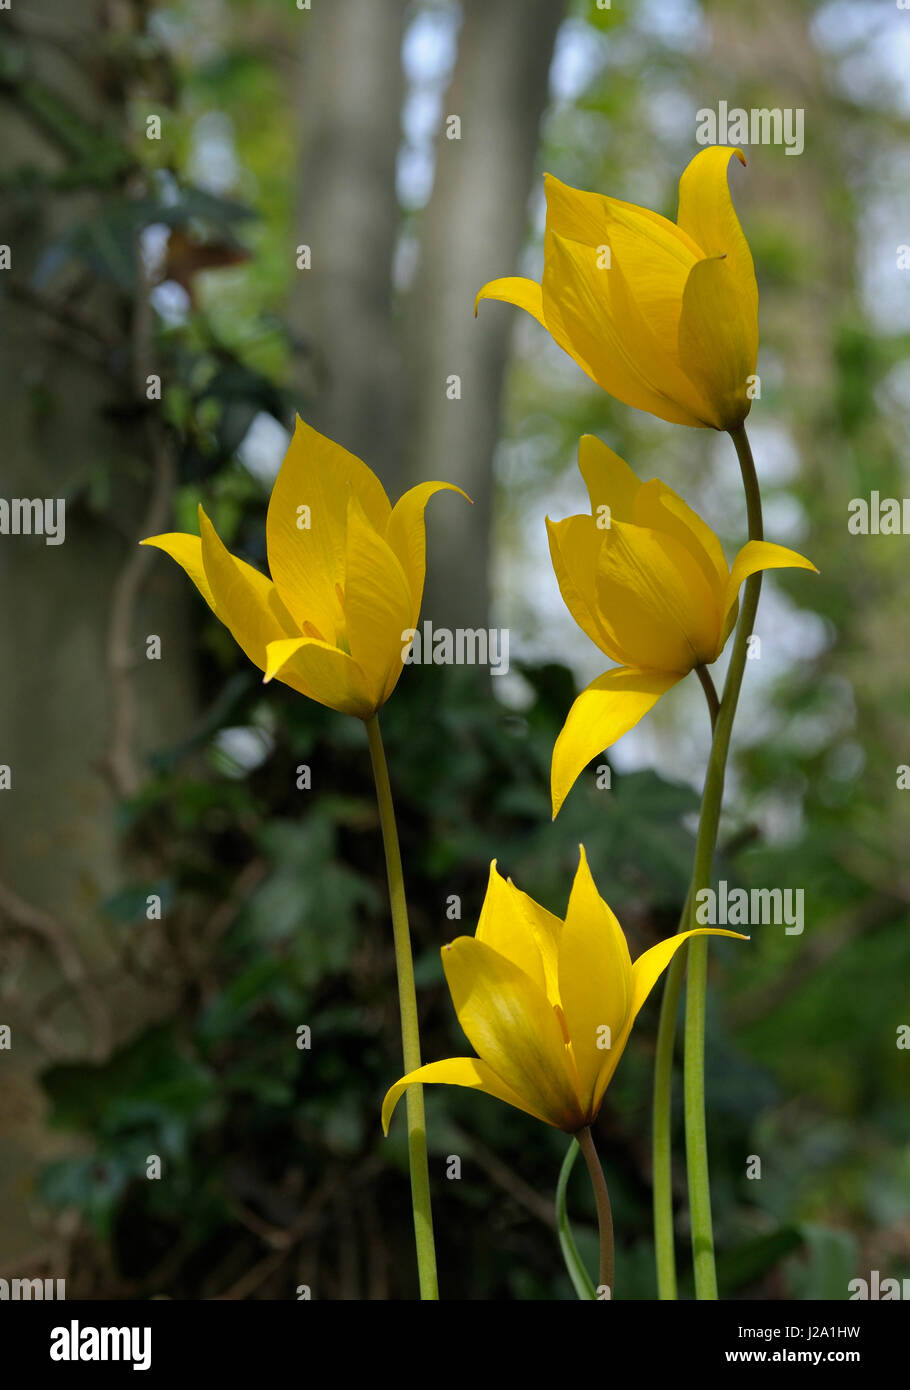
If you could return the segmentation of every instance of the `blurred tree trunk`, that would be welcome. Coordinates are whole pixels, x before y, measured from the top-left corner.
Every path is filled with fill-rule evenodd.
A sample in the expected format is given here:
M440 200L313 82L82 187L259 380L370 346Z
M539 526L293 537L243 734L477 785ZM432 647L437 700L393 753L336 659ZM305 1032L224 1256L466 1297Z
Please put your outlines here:
M499 430L501 393L514 314L493 304L477 323L473 318L473 297L486 279L515 272L527 222L527 208L554 43L565 0L465 0L454 75L444 103L432 197L419 222L418 274L399 322L394 313L393 263L401 216L394 185L404 91L400 53L407 7L402 0L341 0L314 9L303 36L301 196L296 241L312 248L312 268L299 274L288 315L296 346L295 378L308 419L378 469L391 495L422 479L439 478L460 483L474 500L473 509L448 498L429 518L432 551L425 614L448 626L487 625L493 454ZM446 116L460 117L460 139L447 139ZM447 399L447 377L460 377L460 400Z
M492 461L499 433L501 394L515 312L492 303L475 322L473 309L476 293L488 279L515 273L526 230L528 204L555 37L565 8L561 0L465 0L457 63L446 99L438 141L434 188L422 225L419 268L409 307L406 352L410 388L408 454L412 481L431 477L459 483L474 501L472 509L448 499L430 512L428 523L432 560L428 574L426 616L444 626L484 626L488 623L493 492ZM448 139L447 117L460 118L460 139ZM460 377L460 399L449 399L447 379Z
M716 90L703 86L705 106L734 91L743 107L770 105L758 75L775 72L775 105L806 110L806 151L796 158L763 149L750 152L748 177L739 183L755 220L764 208L787 207L787 232L800 276L762 291L760 328L786 366L791 405L786 422L798 449L801 475L794 486L812 520L812 532L799 547L818 560L820 570L811 605L829 620L838 637L813 665L813 686L849 693L854 728L841 731L832 746L850 739L861 746L874 792L856 801L860 823L844 809L838 837L827 846L833 863L857 877L863 890L843 915L818 924L820 933L835 923L848 934L894 919L896 898L910 904L910 882L892 867L903 863L910 825L910 800L894 791L894 774L906 736L905 711L910 690L904 646L894 638L906 626L905 572L899 551L847 533L848 502L854 493L868 496L860 478L889 496L906 492L906 471L892 424L876 397L889 364L906 354L906 342L892 345L870 319L860 291L857 257L866 211L858 188L860 160L872 149L879 157L903 138L892 113L831 96L837 85L811 36L814 8L770 0L758 14L713 0L706 6L714 40L707 67ZM893 227L894 252L905 236L902 226ZM756 449L758 472L762 476L762 450ZM903 273L895 268L895 287Z
M11 766L11 790L0 790L0 1020L13 1028L13 1047L3 1067L1 1114L11 1124L0 1174L0 1208L8 1215L0 1234L0 1264L35 1244L23 1189L49 1145L34 1074L50 1057L99 1057L148 1013L140 988L119 969L120 941L113 938L97 909L122 881L118 799L138 786L143 751L178 734L193 709L191 657L185 645L181 586L164 577L150 606L141 605L131 562L156 484L145 453L142 423L115 418L127 402L118 369L130 359L130 326L121 293L95 276L69 268L37 288L32 276L43 253L75 225L98 215L101 202L95 192L62 192L42 186L68 166L67 139L123 118L104 106L97 84L98 16L94 0L71 0L65 11L53 0L35 0L21 16L12 12L13 40L27 83L3 90L0 176L16 191L4 193L0 242L11 247L11 267L0 276L4 328L0 337L0 408L4 445L3 497L65 500L65 541L50 546L38 535L0 535L0 643L4 674L0 689L0 762ZM143 659L147 632L161 635L164 659L153 667ZM69 112L56 139L40 112ZM118 594L123 631L112 634L112 614ZM13 174L24 167L35 175L18 181ZM100 488L96 507L88 502L91 488Z
M288 317L296 351L295 371L301 394L300 410L314 426L366 460L382 477L391 494L401 489L403 480L400 445L400 376L392 316L392 267L399 222L395 177L404 84L400 55L408 0L339 0L315 6L303 30L300 192L295 244L311 247L312 269L299 271Z

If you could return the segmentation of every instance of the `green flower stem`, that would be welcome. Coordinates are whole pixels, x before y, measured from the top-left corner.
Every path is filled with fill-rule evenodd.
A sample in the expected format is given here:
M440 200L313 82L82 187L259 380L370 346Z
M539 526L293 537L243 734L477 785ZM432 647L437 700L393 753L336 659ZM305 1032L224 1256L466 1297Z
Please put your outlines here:
M677 1299L677 1286L673 1216L672 1174L672 1081L677 1019L686 963L686 944L673 957L666 975L661 1005L656 1045L652 1110L652 1186L654 1234L658 1297L666 1302ZM680 919L679 932L686 930L692 892L687 897Z
M390 900L398 985L404 1067L405 1075L421 1066L419 1024L412 953L400 849L387 765L378 719L375 714L365 722L376 789L385 854ZM438 1286L430 1194L423 1087L415 1084L407 1089L406 1101L411 1188L420 1293L421 1300L438 1300Z
M684 1055L684 1104L688 1182L696 1299L715 1300L717 1295L705 1117L704 1054L707 968L707 938L699 937L689 943ZM699 892L710 886L731 734L761 590L761 571L747 579L712 744L701 807L692 884L692 911ZM763 539L761 500L754 462L744 426L730 431L740 464L747 502L749 539Z
M673 1218L672 1171L672 1079L678 1012L687 960L687 947L685 944L674 956L666 975L659 1020L655 1059L652 1116L652 1180L653 1216L658 1295L661 1300L670 1301L677 1299L677 1286ZM719 698L712 678L706 666L698 666L696 670L705 692L713 735L719 709ZM692 896L690 887L680 918L678 932L688 930Z
M609 1298L613 1298L614 1282L614 1240L611 1204L606 1182L589 1126L577 1132L576 1138L587 1163L596 1202L600 1239L599 1287L609 1289Z
M572 1231L567 1211L567 1189L570 1176L579 1152L579 1145L574 1136L570 1141L559 1175L555 1201L558 1236L566 1267L577 1296L582 1300L596 1300L596 1289L591 1281L580 1255Z
M685 969L689 965L685 1038L685 1111L687 1162L696 1295L700 1299L717 1299L706 1136L704 1088L704 1036L707 968L707 938L698 938L678 952L667 972L657 1040L653 1110L653 1168L655 1247L659 1299L672 1300L677 1296L672 1203L671 1117L672 1067L678 1006ZM713 739L703 793L692 882L680 922L680 930L686 930L697 893L710 884L731 734L761 589L761 572L747 579L727 676L719 707L712 682L709 688L702 668L697 668L712 716ZM741 466L746 497L749 539L763 539L761 501L752 453L743 425L730 432Z
M704 690L709 710L712 733L715 729L720 702L713 679L706 665L700 664L695 669Z

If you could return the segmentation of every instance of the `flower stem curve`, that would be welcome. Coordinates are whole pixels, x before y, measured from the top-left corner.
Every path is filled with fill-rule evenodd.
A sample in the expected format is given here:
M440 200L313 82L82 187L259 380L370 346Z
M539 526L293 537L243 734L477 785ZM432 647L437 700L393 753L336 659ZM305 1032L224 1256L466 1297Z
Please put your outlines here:
M419 1023L412 952L400 848L387 764L377 713L365 722L376 789L388 880L398 987L404 1068L407 1074L421 1067ZM406 1100L410 1177L420 1295L422 1301L438 1300L438 1284L430 1193L423 1086L413 1085L408 1088Z

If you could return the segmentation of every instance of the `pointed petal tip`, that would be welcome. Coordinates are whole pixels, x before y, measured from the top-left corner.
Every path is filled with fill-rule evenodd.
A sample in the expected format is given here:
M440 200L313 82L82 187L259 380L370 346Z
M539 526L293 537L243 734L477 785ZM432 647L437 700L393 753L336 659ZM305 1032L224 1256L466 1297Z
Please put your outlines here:
M701 156L709 156L710 152L717 150L725 152L729 158L735 156L745 168L747 165L747 160L744 152L741 147L730 145L717 145L711 144L702 147L694 156L690 164Z

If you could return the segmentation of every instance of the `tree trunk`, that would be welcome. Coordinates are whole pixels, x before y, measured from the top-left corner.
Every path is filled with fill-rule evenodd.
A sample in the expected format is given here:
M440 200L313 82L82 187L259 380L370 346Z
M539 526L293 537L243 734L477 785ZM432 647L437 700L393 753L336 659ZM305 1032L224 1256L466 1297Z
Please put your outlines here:
M287 316L295 342L295 378L301 394L300 412L315 427L364 459L382 478L390 494L401 490L403 472L401 464L398 354L392 322L392 269L399 219L395 180L403 91L401 51L407 0L337 0L314 6L303 35L301 123L303 142L295 244L311 247L311 269L300 269Z
M145 605L133 587L142 570L127 573L154 486L142 425L115 423L126 394L115 372L130 350L123 295L90 273L62 269L49 285L36 287L32 276L42 254L74 226L99 214L95 193L64 193L21 182L17 196L4 195L0 242L11 248L11 268L2 272L3 330L0 336L0 417L3 427L3 498L65 501L64 543L49 546L40 534L0 535L0 646L4 676L0 689L0 762L11 769L11 788L0 793L0 1022L12 1026L12 1047L3 1064L3 1115L13 1119L0 1172L0 1209L8 1215L0 1233L0 1264L6 1264L35 1243L22 1193L38 1162L60 1143L45 1131L35 1074L49 1058L100 1057L143 1018L148 1003L119 967L119 947L97 909L122 883L117 801L140 780L143 751L181 736L195 705L180 578L156 574L154 598ZM34 0L13 33L30 85L58 96L87 126L98 127L105 115L90 58L98 46L97 5L91 0L71 0L64 14L56 0ZM49 178L67 166L67 151L28 110L28 93L15 88L4 96L0 173L6 180L21 166ZM162 636L163 661L144 661L146 633ZM91 483L110 486L111 500L96 508L88 503ZM121 631L111 633L116 594L129 600L120 603ZM137 659L135 672L126 670L126 653Z
M428 521L430 555L425 612L437 624L452 627L485 626L488 621L493 490L492 463L499 432L502 388L515 310L489 303L475 322L473 308L476 293L488 279L515 273L527 226L527 210L554 41L564 9L562 0L466 0L457 62L446 100L438 143L434 189L422 226L419 270L410 301L407 356L410 397L408 452L412 480L437 477L460 484L475 502L471 509L448 497L431 509ZM460 118L460 139L450 137L449 115ZM460 399L448 398L458 387L446 383L460 377Z

